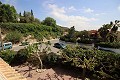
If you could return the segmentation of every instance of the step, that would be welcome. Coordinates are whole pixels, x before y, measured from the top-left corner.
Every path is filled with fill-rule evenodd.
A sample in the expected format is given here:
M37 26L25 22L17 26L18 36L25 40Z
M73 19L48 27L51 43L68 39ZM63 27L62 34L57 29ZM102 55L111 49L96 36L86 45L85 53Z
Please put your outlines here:
M16 71L14 70L16 69L14 69L8 64L3 60L0 58L0 80L27 80L27 79L20 75L21 74Z

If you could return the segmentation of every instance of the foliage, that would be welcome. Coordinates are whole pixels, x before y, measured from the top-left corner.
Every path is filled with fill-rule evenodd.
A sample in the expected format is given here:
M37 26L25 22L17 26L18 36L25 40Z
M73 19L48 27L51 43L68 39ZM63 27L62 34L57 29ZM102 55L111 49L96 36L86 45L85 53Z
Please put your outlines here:
M0 7L0 22L17 22L17 13L15 8L13 7L15 6L11 6L8 4L2 4L1 2Z
M20 18L19 22L22 23L40 23L40 20L38 18L34 18L34 14L32 9L31 12L28 12L24 11L23 16L20 11L19 16L19 20Z
M80 39L77 41L78 43L91 44L94 42L93 39L85 38L84 39Z
M90 72L91 74L92 77L92 74L96 75L96 78L99 79L111 79L116 80L120 78L119 74L120 68L119 70L120 64L120 54L117 54L109 52L102 51L94 49L95 50L89 50L83 49L78 46L75 47L69 46L63 50L62 53L62 58L65 60L63 61L65 65L67 63L71 64L69 66L79 67L83 69L83 74L85 74L82 76L86 77L84 75L87 73Z
M60 56L55 53L52 52L43 56L45 57L42 59L45 64L52 66L56 66L58 63L59 57Z
M120 42L112 42L114 43L108 42L102 42L94 44L97 46L109 48L120 48Z
M109 34L109 29L113 26L110 24L104 24L103 27L101 27L98 31L100 35L104 40L104 41L108 39L106 39L108 32Z
M89 32L85 30L81 31L80 31L76 33L77 37L78 37L82 38L80 39L89 38Z
M76 38L72 37L74 38L68 38L68 36L66 35L63 36L62 37L61 35L60 40L68 42L74 42L75 43L76 42Z
M32 65L38 67L36 68L41 68L42 69L43 68L43 64L41 56L42 57L44 55L48 54L48 51L50 51L49 44L51 43L47 42L46 43L39 43L39 46L38 44L34 44L27 46L27 50L30 55L29 56L28 62ZM43 44L45 45L45 48L43 48Z
M16 43L20 42L22 38L22 34L20 32L14 31L16 32L11 32L6 35L5 40L6 41L13 42L11 43Z
M2 23L1 22L0 27L6 31L4 32L9 31L11 32L12 31L17 31L25 35L27 34L28 36L29 34L34 36L34 37L40 41L41 40L44 38L51 37L55 37L60 36L62 32L61 31L60 27L57 26L55 27L48 26L40 24L35 23L37 24L29 23Z
M0 51L0 57L9 64L12 64L15 54L15 52L11 50L7 50L3 51Z
M60 39L61 40L68 42L76 42L76 38L77 38L75 33L76 33L74 26L70 28L67 35L61 36Z
M27 49L21 49L15 54L14 59L14 64L21 64L26 62L29 56Z
M116 33L118 29L118 27L120 27L120 25L119 25L120 21L116 20L115 20L114 24L113 22L110 22L110 24L106 24L102 26L104 27L102 27L98 30L100 34L100 35L103 39L104 41L115 42L113 41L117 40L117 33Z
M49 26L51 26L55 27L56 25L56 20L54 20L54 19L50 17L46 17L45 20L43 20L42 24Z

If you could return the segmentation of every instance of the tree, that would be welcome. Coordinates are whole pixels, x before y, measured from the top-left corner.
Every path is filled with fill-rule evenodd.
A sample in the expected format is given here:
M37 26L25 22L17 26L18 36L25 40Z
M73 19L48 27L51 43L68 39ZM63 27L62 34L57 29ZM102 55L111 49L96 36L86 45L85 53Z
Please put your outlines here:
M25 18L26 14L26 11L24 11L23 15Z
M111 30L112 25L110 24L104 24L102 28L101 26L100 30L99 28L98 31L100 35L104 41L107 41L107 36L109 32L110 28Z
M0 6L2 4L1 0L0 2Z
M34 22L36 23L40 23L40 20L36 18L35 18Z
M102 27L98 30L100 34L100 36L105 40L103 41L108 41L109 39L110 42L114 42L112 41L117 40L117 33L116 33L118 29L119 26L120 28L120 23L119 25L120 21L119 20L115 20L114 24L111 20L110 24L106 24L102 26L104 27Z
M11 32L6 35L5 40L6 41L8 41L14 43L19 43L22 39L22 34L20 32L16 31L12 32Z
M70 28L68 34L69 38L73 38L75 33L75 27L74 26Z
M35 19L34 16L32 9L31 12L28 12L24 11L23 16L20 17L20 22L23 23L35 23L33 22L38 23L39 23L39 21L36 17ZM19 13L19 15L20 15L20 14Z
M1 4L0 7L0 22L17 22L17 13L15 8L13 7L15 6L11 6L8 4Z
M82 80L85 80L86 75L86 71L87 69L92 71L92 69L93 71L96 64L96 61L95 56L96 58L96 53L92 50L86 50L82 49L78 46L75 46L74 48L71 46L66 46L68 47L64 49L61 54L63 58L65 61L62 62L69 62L72 66L79 67L83 69L82 76Z
M112 21L111 24L112 26L111 31L109 31L108 37L107 35L109 41L112 42L117 41L117 33L118 27L120 27L119 21L120 23L120 21L116 20L115 20L114 24Z
M50 46L50 42L45 42L47 43L41 43L40 43L38 47L38 44L33 44L28 46L27 49L30 54L29 60L28 61L33 65L36 65L37 67L37 71L39 72L38 68L39 69L40 67L42 71L43 65L41 57L42 56L46 54L50 51L49 44ZM41 48L43 47L43 44L47 45L46 46L45 48ZM35 62L36 61L38 62ZM35 64L35 63L36 63L37 64ZM41 72L41 71L40 70L40 72Z
M44 19L42 23L45 25L50 26L51 26L55 27L56 25L56 20L54 20L54 19L50 17L46 17L45 20Z
M81 39L86 38L90 37L89 36L89 35L88 31L84 30L83 31L77 32L77 37L80 37Z
M33 10L31 10L31 18L30 16L31 23L34 22L34 17Z
M31 16L35 16L33 14L33 10L31 10Z
M20 18L22 16L20 11L19 16Z

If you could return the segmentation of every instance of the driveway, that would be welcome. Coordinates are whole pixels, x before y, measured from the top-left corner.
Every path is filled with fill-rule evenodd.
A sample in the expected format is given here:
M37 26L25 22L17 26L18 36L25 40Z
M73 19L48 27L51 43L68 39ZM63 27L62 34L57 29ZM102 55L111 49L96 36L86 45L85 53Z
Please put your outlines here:
M53 44L59 42L59 39L54 39L56 40L49 40L51 43L51 45L49 46L51 50L51 52L57 53L60 49L53 47L55 45ZM18 51L21 49L25 48L26 47L28 46L20 46L20 44L17 45L14 45L12 49L13 50L17 52ZM46 47L43 43L42 48L42 49Z

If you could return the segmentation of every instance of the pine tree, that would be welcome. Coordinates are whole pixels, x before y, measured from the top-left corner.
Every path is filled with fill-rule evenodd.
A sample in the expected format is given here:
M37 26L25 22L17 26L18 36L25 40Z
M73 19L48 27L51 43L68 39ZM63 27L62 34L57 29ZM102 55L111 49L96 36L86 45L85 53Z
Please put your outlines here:
M20 18L22 16L20 11L19 16Z
M35 16L33 14L33 10L31 8L31 16Z
M26 12L24 10L23 16L25 17L26 16Z

